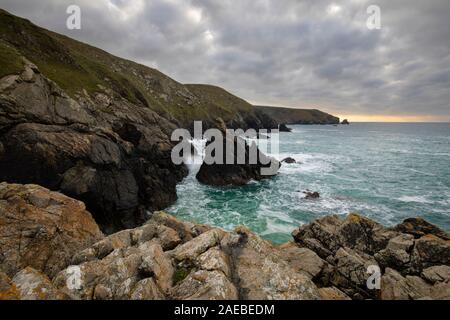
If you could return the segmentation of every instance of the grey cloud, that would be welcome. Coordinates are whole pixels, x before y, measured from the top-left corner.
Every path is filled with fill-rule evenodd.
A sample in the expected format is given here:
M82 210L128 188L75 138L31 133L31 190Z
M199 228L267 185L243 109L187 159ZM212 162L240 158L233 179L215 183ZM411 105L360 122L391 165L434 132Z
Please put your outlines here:
M39 1L11 0L0 0L0 7L30 19L37 24L100 47L117 55L156 67L179 81L187 83L209 83L219 85L250 101L296 107L320 107L337 114L434 115L450 118L450 18L450 3L446 0L417 0L377 1L382 13L382 29L371 31L365 25L367 17L366 8L373 2L366 0L329 1L321 0L257 0L97 0L43 0ZM82 31L70 31L65 28L65 9L70 4L78 4L82 7L83 27ZM331 4L340 9L329 10Z

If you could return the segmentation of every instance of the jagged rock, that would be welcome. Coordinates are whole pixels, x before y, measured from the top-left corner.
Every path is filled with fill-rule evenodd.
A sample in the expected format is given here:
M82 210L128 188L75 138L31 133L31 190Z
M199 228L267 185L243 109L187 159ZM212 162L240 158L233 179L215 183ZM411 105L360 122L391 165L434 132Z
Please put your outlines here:
M176 231L181 239L185 242L190 240L211 228L200 225L196 225L187 222L183 222L168 214L164 212L161 211L153 213L151 220L158 224L163 225Z
M342 225L342 221L337 215L331 215L316 220L309 224L302 226L298 229L294 230L292 234L296 242L303 246L307 247L316 252L321 258L326 259L327 257L336 253L340 246L340 240L338 236L338 228Z
M143 245L147 248L139 247L140 251L145 251L145 255L142 256L142 262L139 267L139 271L143 274L150 275L154 278L155 282L162 291L162 292L167 293L172 285L172 279L174 270L171 262L165 255L160 245L155 243L148 243L148 242Z
M345 119L340 123L343 125L349 125L350 124L348 120L346 119Z
M373 254L385 248L390 239L398 235L398 232L392 231L369 219L356 214L349 214L345 220L341 220L338 216L327 216L312 222L312 223L301 227L293 232L293 236L297 243L307 247L319 254L324 260L330 255L334 255L340 247L346 247L368 254Z
M408 218L401 223L394 227L395 230L404 233L411 234L417 239L425 235L431 234L443 239L444 240L450 240L450 236L445 232L436 226L428 222L421 218Z
M381 300L407 300L414 299L414 300L427 297L430 295L430 288L432 287L425 283L421 278L417 277L404 277L399 273L391 268L387 268L384 274L381 279Z
M193 261L200 255L205 252L209 249L219 244L224 235L223 231L219 229L213 229L202 234L190 241L184 244L179 246L173 250L170 254L175 260L179 262L187 260Z
M439 282L434 285L430 290L430 295L432 299L439 300L450 300L450 282Z
M386 249L389 249L393 251L402 250L408 252L410 252L412 248L414 245L414 237L408 234L402 234L389 240Z
M355 214L349 214L342 224L339 230L339 235L342 240L343 245L366 254L373 254L381 249L385 248L390 239L398 235L398 233L388 230L381 225L365 217Z
M407 234L402 234L398 236L389 240L387 247L375 254L375 259L379 262L381 266L394 268L396 270L402 270L410 267L410 256L411 250L414 245L414 236Z
M234 285L230 281L222 272L216 271L210 271L200 270L195 272L191 272L186 278L174 287L173 286L171 298L178 300L238 300L238 292Z
M378 266L377 262L370 256L360 253L359 254L353 250L348 248L340 248L336 254L335 259L336 271L341 275L347 280L350 281L353 286L358 286L362 288L366 287L368 276L369 278L368 269L371 266Z
M312 278L314 278L320 274L325 264L325 262L313 251L307 248L302 248L298 247L295 243L288 243L280 247L282 256L295 271L299 271L304 272Z
M20 300L21 296L16 286L9 277L5 273L1 272L0 273L0 301L3 300Z
M337 288L335 287L325 287L323 288L319 288L319 293L323 300L351 300L351 298L343 292Z
M33 269L34 268L27 267L21 271L16 274L12 280L13 285L17 288L21 300L65 300L69 298L66 295L55 288L50 281L47 276Z
M77 266L72 266L58 274L53 281L54 285L60 290L66 293L71 297L75 299L130 299L131 295L137 290L143 290L141 281L148 278L152 278L161 291L168 290L171 286L172 275L173 269L171 263L166 256L162 253L162 249L159 244L150 241L139 245L130 247L123 249L116 249L103 259L92 260L81 264Z
M74 254L102 238L103 236L90 213L86 211L83 203L36 185L21 185L0 183L0 243L2 259L0 261L0 269L11 277L24 268L29 266L52 277L69 264Z
M153 279L151 278L147 278L137 283L132 292L131 293L130 299L133 300L164 300L164 295L163 295Z
M213 247L204 253L199 256L196 261L197 268L208 271L212 271L214 270L221 271L226 277L231 277L231 271L229 259L225 253L217 247Z
M438 282L450 282L450 266L446 265L442 265L440 266L434 266L423 270L421 274L423 278L430 282L434 284Z
M415 245L411 257L411 263L416 270L420 272L422 270L429 267L437 265L450 265L450 240L444 240L436 236L430 234L424 236L419 239L415 240Z
M410 254L403 250L398 250L384 249L375 254L375 258L379 264L383 267L389 267L394 268L397 270L403 270L409 267L410 261Z
M270 244L256 236L244 228L241 227L236 229L236 233L241 237L237 242L231 242L231 245L227 248L233 260L234 272L235 276L239 279L239 285L240 297L247 300L288 299L288 300L305 299L321 299L317 288L310 278L303 273L295 270L285 261L280 257L280 253Z

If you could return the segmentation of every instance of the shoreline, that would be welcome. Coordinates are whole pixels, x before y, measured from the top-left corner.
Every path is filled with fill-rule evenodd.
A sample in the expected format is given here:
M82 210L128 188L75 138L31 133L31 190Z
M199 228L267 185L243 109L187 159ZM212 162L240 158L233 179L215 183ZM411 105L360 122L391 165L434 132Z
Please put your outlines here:
M16 299L92 299L107 300L112 299L175 300L194 299L233 300L270 299L317 300L380 299L385 300L408 299L450 299L450 235L422 219L410 218L393 228L387 228L362 216L351 214L344 219L332 215L321 218L294 230L293 241L276 246L241 226L230 232L209 226L179 220L163 212L155 212L144 225L106 236L102 236L92 217L81 202L36 185L20 185L0 183L0 227L0 233L7 232L13 235L6 238L6 245L13 249L15 241L22 241L22 234L37 230L46 237L34 237L33 245L22 243L21 251L7 250L0 266L0 278L2 284L0 298L8 297ZM373 289L368 285L373 269L380 275ZM30 219L18 221L12 218L15 212L26 212ZM75 214L77 220L85 223L61 224ZM60 232L67 237L63 243L55 240ZM79 275L75 287L70 283L74 273ZM58 232L52 229L56 218L60 219ZM29 278L37 285L31 291ZM50 260L46 255L59 258ZM20 263L9 264L12 260Z

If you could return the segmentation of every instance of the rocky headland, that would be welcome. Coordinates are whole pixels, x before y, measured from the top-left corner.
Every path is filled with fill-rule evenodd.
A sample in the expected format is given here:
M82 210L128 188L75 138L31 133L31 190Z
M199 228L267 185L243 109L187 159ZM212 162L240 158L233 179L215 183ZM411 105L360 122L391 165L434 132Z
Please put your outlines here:
M346 300L351 299L450 299L450 235L419 218L409 219L390 229L357 214L351 214L345 218L330 215L300 227L293 232L293 241L278 246L262 239L243 226L230 232L204 225L181 221L163 212L154 212L146 223L137 228L124 230L108 236L103 235L82 203L36 185L20 185L1 183L0 191L0 299L62 300L71 299L129 299L144 300L167 299L222 299L227 300L250 299ZM379 287L368 289L369 269L380 268Z
M280 124L295 124L310 125L314 124L327 125L334 125L340 123L340 119L334 116L316 109L301 109L287 108L267 106L256 106L256 109L262 111L273 119Z

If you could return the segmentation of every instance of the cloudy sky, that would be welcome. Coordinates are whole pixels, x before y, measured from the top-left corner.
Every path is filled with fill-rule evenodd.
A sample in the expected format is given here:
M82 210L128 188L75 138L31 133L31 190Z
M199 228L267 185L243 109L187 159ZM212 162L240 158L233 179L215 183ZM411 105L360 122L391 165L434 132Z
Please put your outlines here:
M344 1L306 0L71 0L0 0L0 7L29 19L39 25L104 49L116 55L154 67L183 83L207 83L219 85L251 102L259 104L321 109L352 120L450 121L450 0L348 0ZM66 28L66 9L69 4L78 4L82 11L82 29L71 31ZM381 8L381 30L368 30L366 23L368 18L367 9L373 3Z

